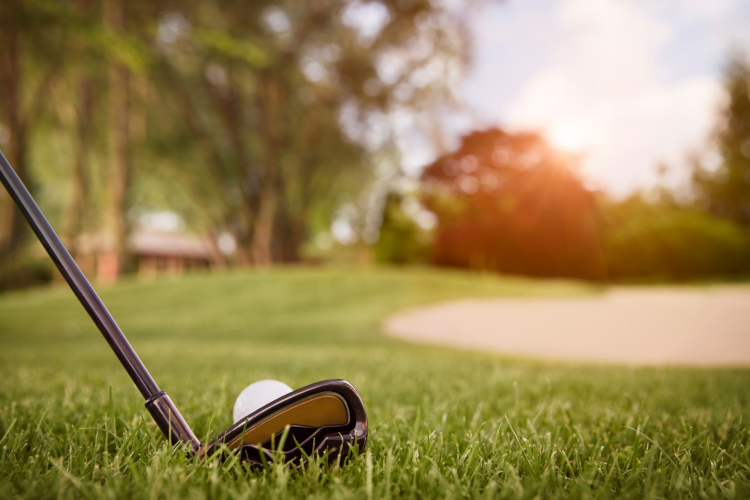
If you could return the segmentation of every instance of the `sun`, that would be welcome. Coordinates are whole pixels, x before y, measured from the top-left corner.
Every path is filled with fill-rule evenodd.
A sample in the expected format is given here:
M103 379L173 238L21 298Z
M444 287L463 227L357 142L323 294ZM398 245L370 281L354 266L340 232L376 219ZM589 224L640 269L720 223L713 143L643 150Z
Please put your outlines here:
M579 125L566 123L567 124L556 124L550 128L547 135L549 140L552 145L563 150L570 151L580 151L590 145L591 136L585 128Z

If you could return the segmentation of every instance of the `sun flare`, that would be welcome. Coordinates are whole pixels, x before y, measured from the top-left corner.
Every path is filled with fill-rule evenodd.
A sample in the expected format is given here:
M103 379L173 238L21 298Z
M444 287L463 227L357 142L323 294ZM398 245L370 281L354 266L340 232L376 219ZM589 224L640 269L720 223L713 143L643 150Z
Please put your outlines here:
M582 126L571 124L557 124L549 128L548 137L551 144L560 149L572 152L575 151L577 152L591 145L592 134Z

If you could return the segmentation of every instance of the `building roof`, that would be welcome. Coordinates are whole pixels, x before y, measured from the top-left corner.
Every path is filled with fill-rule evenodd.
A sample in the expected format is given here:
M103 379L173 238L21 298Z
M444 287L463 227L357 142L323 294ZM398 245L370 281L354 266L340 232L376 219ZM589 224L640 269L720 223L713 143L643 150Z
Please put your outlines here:
M207 240L183 233L159 232L136 230L131 233L128 243L130 250L137 255L143 255L169 257L176 257L202 259L210 260L209 244Z

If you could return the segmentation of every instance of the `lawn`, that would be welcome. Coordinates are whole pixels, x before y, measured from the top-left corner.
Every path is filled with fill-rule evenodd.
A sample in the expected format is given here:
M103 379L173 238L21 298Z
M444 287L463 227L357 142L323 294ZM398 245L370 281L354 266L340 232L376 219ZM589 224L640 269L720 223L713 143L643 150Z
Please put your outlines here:
M144 408L142 398L69 290L62 286L11 293L0 297L0 497L47 498L100 497L153 498L473 498L750 497L750 370L622 367L545 362L408 344L381 336L378 324L389 311L456 297L499 296L566 296L598 292L594 288L572 283L523 280L444 271L386 269L366 271L293 268L194 276L143 283L132 280L101 292L104 300L161 388L169 393L200 438L214 435L229 425L235 396L248 384L262 378L278 379L295 388L328 378L345 378L357 387L367 407L371 432L367 449L340 468L314 465L299 469L281 466L259 472L216 461L199 463L168 447Z

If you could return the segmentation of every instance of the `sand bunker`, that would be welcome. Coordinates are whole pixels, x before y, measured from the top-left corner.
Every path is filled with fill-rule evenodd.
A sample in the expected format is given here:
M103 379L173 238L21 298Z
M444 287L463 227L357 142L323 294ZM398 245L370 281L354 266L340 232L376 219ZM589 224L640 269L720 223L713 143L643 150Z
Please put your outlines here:
M602 295L579 298L515 299L484 299L455 301L402 312L389 317L384 323L384 330L390 335L413 341L542 358L642 364L720 365L750 365L750 288L743 285L684 289L660 288L615 289Z

